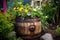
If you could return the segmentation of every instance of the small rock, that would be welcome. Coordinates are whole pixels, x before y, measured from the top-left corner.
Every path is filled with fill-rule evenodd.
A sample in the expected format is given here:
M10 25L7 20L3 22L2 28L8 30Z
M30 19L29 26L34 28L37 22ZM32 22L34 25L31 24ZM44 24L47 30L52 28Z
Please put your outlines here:
M42 39L47 40L53 40L53 38L51 34L49 33L47 33L42 36L41 37Z

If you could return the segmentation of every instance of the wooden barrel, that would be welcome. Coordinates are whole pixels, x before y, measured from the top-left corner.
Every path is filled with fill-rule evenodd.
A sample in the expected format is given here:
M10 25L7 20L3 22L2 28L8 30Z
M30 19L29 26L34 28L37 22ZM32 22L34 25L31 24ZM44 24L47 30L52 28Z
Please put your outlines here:
M40 18L30 18L23 20L20 18L21 19L16 19L20 21L16 22L15 26L15 30L17 35L22 37L23 38L27 39L36 38L38 34L38 37L41 32L41 23Z

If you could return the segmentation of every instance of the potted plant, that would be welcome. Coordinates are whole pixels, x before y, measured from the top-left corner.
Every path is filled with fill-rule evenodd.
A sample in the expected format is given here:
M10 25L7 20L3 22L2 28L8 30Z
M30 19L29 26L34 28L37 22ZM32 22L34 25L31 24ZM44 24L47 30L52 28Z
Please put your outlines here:
M15 20L15 31L16 31L16 34L17 36L21 36L22 35L22 38L25 38L23 37L25 35L28 35L24 37L29 38L30 35L30 38L32 38L33 40L34 36L33 35L38 34L36 35L38 37L39 34L40 34L41 31L41 22L42 24L45 24L46 20L48 18L48 16L42 14L45 14L41 11L40 8L37 7L36 8L32 7L28 4L25 5L22 2L17 2L12 4L12 7L11 8L8 8L8 10L7 10L7 14L9 14L11 18L12 17ZM31 37L31 34L33 37ZM11 15L13 15L13 17ZM27 32L27 31L29 31ZM22 34L20 35L20 34ZM26 24L25 24L26 23Z
M25 37L28 39L33 39L33 38L36 38L33 35L36 35L38 37L39 34L40 34L41 31L41 19L47 18L46 16L43 16L43 14L42 11L40 10L40 8L37 7L35 8L34 7L30 7L30 5L29 4L23 5L21 2L17 2L16 4L13 4L13 6L9 10L6 11L14 16L14 19L15 19L15 31L16 31L16 34L17 36L21 36L22 38L25 38ZM30 36L32 35L33 37ZM25 35L27 35L26 37ZM19 23L21 23L19 24ZM27 23L25 24L25 23ZM24 31L22 32L22 31ZM22 23L23 23L23 24ZM29 25L28 25L29 24ZM28 31L28 32L27 31ZM37 34L37 35L36 34ZM22 36L21 35L22 35ZM24 37L25 36L25 37ZM30 37L30 38L29 38Z

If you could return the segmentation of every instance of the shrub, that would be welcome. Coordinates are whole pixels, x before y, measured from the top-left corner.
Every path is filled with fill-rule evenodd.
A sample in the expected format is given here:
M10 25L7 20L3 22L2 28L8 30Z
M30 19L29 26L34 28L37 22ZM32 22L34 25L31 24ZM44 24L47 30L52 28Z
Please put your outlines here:
M10 21L9 20L6 15L5 17L3 14L0 14L0 40L3 40L8 39L8 33L12 31L13 31L13 23Z

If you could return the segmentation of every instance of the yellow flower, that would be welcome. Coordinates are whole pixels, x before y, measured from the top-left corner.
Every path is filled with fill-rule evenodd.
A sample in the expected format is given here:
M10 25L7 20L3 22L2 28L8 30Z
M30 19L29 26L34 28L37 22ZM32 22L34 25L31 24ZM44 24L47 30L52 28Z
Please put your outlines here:
M27 8L30 8L30 6L27 6Z
M25 13L28 13L28 11L29 10L25 9Z
M16 10L16 7L13 9Z
M19 9L19 7L16 8Z
M22 11L23 9L23 7L21 7L20 6L19 11Z

